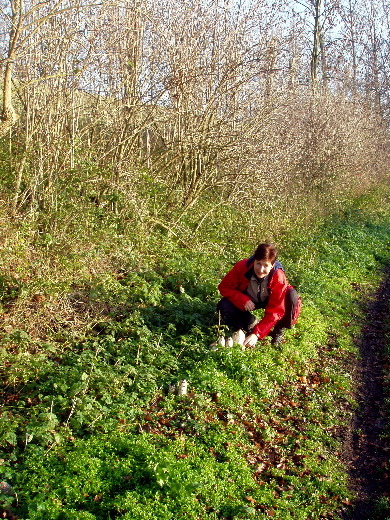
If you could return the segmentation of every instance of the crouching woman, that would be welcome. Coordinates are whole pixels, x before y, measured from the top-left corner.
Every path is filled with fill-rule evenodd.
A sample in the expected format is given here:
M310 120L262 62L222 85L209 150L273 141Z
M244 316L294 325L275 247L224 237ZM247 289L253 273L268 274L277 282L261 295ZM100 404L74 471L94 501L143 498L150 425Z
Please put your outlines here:
M277 260L278 253L275 247L266 243L262 243L257 248L253 256L238 262L224 277L219 284L218 288L223 298L218 302L217 309L220 313L223 323L232 328L234 332L241 331L243 346L254 347L258 340L270 335L272 339L272 344L276 345L282 342L284 332L286 328L290 329L296 323L301 307L301 300L294 288L289 284L282 266ZM264 308L264 317L258 321L252 310ZM233 336L237 338L237 333Z

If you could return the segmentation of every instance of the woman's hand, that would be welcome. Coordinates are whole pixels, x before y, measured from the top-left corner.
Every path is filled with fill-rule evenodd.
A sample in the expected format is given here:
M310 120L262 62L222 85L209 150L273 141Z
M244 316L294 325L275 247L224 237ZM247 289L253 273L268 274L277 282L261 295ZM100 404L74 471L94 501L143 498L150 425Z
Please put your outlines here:
M253 347L255 346L258 340L258 337L254 334L250 334L250 335L246 337L243 344L244 346Z
M245 305L244 308L244 310L249 311L253 311L255 308L255 304L252 300L248 300Z

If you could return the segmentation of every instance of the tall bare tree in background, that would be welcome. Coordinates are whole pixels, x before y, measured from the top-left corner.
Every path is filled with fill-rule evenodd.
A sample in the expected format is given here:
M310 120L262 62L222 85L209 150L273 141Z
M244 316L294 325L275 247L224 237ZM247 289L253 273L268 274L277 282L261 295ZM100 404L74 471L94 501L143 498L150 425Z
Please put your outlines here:
M12 96L12 79L14 63L17 57L17 48L22 26L24 4L23 0L12 0L7 10L7 17L9 18L9 30L8 47L5 59L3 102L3 107L0 126L0 138L7 133L17 120L17 116L13 105Z
M365 52L364 56L365 74L365 88L367 102L374 104L378 111L382 112L386 93L386 78L388 78L389 64L386 54L386 43L388 47L389 30L386 24L386 12L383 12L381 3L367 0L362 5L363 26L365 29L365 37L364 42Z

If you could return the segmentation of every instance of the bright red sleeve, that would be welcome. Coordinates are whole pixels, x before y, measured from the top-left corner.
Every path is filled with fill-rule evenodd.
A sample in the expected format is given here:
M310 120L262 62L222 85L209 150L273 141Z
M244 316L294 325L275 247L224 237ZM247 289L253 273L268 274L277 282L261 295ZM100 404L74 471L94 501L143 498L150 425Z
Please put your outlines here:
M218 288L222 296L228 298L238 309L243 310L245 305L251 298L242 292L246 290L249 282L244 275L248 268L247 264L248 260L246 259L238 262L234 266L225 276L221 281Z
M260 322L255 326L253 332L261 339L267 336L267 335L274 326L285 314L285 296L288 284L284 271L279 268L273 276L269 287L270 293L269 300L265 310L264 315Z

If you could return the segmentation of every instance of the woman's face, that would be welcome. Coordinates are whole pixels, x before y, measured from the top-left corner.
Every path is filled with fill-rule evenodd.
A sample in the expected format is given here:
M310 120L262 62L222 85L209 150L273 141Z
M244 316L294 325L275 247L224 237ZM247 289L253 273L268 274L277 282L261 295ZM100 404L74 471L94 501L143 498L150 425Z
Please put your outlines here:
M262 278L268 275L274 265L265 260L255 260L254 263L254 271L256 275L258 278Z

